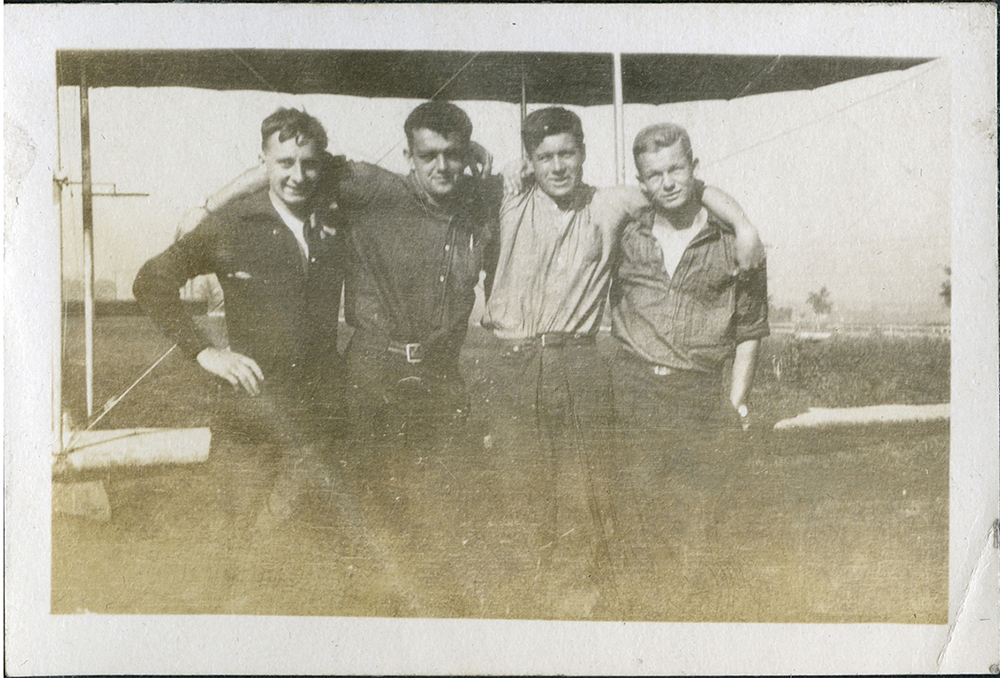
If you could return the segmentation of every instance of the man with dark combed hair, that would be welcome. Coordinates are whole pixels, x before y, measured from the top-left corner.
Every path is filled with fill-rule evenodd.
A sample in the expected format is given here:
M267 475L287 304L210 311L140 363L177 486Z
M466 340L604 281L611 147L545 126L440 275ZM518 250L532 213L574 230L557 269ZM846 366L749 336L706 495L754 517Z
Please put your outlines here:
M463 145L467 145L471 139L473 128L472 122L466 113L459 107L449 102L443 101L429 101L419 105L411 111L404 123L404 131L408 143L411 147L414 142L414 135L417 130L428 130L442 136L453 136Z
M277 133L277 142L282 143L294 137L297 145L302 146L311 141L315 143L318 149L325 150L328 143L326 131L317 119L303 111L287 108L280 108L263 120L261 127L262 149L264 149L273 136Z
M546 137L562 134L569 134L582 147L584 143L584 135L580 118L572 112L560 107L549 107L534 112L526 117L522 125L521 136L525 151L530 157Z

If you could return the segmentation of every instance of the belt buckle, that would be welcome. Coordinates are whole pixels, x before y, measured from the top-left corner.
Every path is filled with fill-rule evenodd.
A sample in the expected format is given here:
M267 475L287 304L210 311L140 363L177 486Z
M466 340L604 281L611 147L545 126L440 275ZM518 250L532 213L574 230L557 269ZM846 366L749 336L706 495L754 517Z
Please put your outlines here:
M653 370L654 374L658 376L665 376L669 375L671 371L669 367L662 365L654 365Z
M419 343L407 343L405 346L405 353L406 361L411 364L420 364L423 358L418 355L422 344Z
M554 347L560 346L564 343L562 335L560 335L549 333L541 333L541 346L544 348L549 346Z

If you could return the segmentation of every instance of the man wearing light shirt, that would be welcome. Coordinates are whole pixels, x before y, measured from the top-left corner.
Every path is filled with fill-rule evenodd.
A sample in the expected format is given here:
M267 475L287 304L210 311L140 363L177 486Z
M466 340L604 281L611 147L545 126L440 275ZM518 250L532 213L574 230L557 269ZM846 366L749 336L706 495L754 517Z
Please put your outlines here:
M614 416L610 371L595 342L607 296L622 225L649 204L637 187L593 188L582 180L586 152L580 118L564 108L552 107L533 112L522 124L522 139L532 171L533 184L520 195L506 197L501 210L499 253L495 276L482 324L493 332L492 346L501 356L488 381L487 398L496 458L512 485L546 489L518 495L527 500L510 510L526 512L526 519L540 524L536 550L541 557L534 585L552 600L557 615L591 616L600 595L613 590L611 541L615 532L613 502L601 479L613 474L598 467L606 463ZM738 227L752 249L757 235L733 200L716 189L704 188L706 202Z

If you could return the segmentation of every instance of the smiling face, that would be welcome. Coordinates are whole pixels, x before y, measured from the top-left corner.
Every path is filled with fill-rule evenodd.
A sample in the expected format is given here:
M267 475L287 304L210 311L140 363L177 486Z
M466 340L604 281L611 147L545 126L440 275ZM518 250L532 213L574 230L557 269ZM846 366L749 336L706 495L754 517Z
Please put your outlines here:
M451 194L468 163L468 144L463 142L457 134L445 136L428 129L421 128L413 131L409 147L403 152L413 170L416 183L433 199L442 199Z
M534 173L535 180L542 191L558 202L571 196L581 183L582 179L583 165L586 156L584 147L572 133L561 133L545 137L529 156Z
M636 159L639 180L642 184L647 197L654 206L661 211L670 212L689 206L696 197L696 187L695 170L697 166L697 160L691 158L679 141L673 145L653 151L640 154Z
M274 132L263 146L262 159L266 168L270 190L294 213L299 214L306 209L314 191L320 173L322 152L315 141L308 140L301 146L294 135L282 142L279 138L279 132Z

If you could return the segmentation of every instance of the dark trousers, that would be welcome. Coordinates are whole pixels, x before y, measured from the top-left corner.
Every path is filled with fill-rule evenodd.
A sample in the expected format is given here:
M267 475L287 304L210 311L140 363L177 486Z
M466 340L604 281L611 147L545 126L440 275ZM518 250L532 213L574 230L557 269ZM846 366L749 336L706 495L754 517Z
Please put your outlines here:
M228 458L232 472L224 475L226 487L220 488L220 492L229 495L237 523L245 525L249 519L270 513L284 519L308 494L322 505L330 503L330 494L336 484L333 475L335 470L329 459L331 444L344 433L343 381L308 382L304 379L285 379L272 375L263 383L261 395L253 396L220 382L217 394L213 430L213 446L216 456Z
M622 538L631 544L629 569L638 577L643 570L657 571L667 563L686 562L681 555L694 545L703 544L718 512L725 511L725 488L738 488L739 478L732 477L730 455L741 453L737 443L740 430L738 419L726 395L721 374L705 374L687 371L658 375L652 365L619 346L611 363L615 389L615 411L620 440L616 492L621 499L623 524L629 525Z
M347 374L350 421L355 439L389 440L402 437L414 442L428 442L446 434L469 415L469 401L464 382L460 376L456 358L437 355L432 351L418 363L408 362L405 356L389 352L387 339L358 329L353 336L347 351Z
M489 380L485 401L489 414L492 462L515 523L537 526L529 538L519 537L528 596L543 597L553 616L566 618L591 616L600 597L613 595L614 507L607 485L613 413L610 376L606 362L593 342L579 344L571 341L556 347L542 347L538 341L522 342L494 339L488 344L501 358Z
M408 362L405 355L389 352L386 337L356 329L346 353L351 432L344 464L350 492L357 496L364 510L357 511L357 530L366 554L381 569L389 573L417 615L423 610L444 608L456 616L474 614L465 599L434 593L435 586L447 581L459 591L467 584L461 568L462 549L455 550L458 534L445 532L440 539L426 539L427 534L447 524L468 507L474 481L469 474L448 475L446 488L430 481L438 471L451 467L450 455L470 450L466 458L482 448L482 436L472 436L468 425L469 399L455 356L448 358L426 346L420 362ZM434 563L434 573L427 572L430 563Z
M656 374L653 365L618 346L612 364L612 372L615 385L614 401L616 422L624 440L670 457L683 454L697 454L702 447L714 445L721 435L738 425L738 419L724 392L721 373L705 373L690 371L673 371L668 374Z

